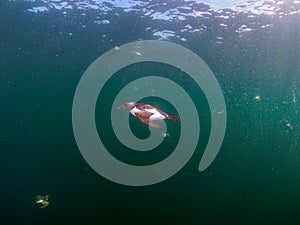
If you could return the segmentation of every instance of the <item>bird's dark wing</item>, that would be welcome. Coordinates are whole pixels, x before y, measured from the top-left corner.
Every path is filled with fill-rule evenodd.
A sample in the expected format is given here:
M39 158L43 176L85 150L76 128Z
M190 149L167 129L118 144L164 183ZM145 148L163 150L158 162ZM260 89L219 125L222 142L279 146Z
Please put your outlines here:
M141 103L136 103L135 107L141 110L149 109L153 109L154 107L152 105Z
M153 113L146 111L137 111L136 113L135 111L135 116L143 122L143 120L149 119L150 116L154 114Z
M141 110L150 109L155 109L160 113L166 117L167 117L168 114L151 105L147 104L140 103L136 103L136 107Z

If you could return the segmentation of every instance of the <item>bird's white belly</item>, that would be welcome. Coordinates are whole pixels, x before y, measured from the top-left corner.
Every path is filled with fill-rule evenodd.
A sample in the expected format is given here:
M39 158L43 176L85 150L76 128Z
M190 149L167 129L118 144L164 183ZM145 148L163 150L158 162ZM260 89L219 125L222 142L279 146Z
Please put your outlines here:
M151 115L149 119L152 120L160 120L165 119L165 116L161 114L161 113L154 109L147 109L148 112L154 113L155 114Z
M142 111L137 108L135 106L134 108L130 110L130 113L135 116L136 116L135 113L140 111Z

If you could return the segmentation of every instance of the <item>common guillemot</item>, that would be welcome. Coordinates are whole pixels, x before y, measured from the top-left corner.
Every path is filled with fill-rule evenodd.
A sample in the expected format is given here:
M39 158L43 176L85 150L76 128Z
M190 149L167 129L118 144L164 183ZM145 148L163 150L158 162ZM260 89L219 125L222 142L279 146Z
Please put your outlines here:
M155 120L162 121L163 119L167 119L176 121L179 120L179 116L172 116L160 110L153 106L148 104L132 102L129 102L125 104L118 107L120 109L125 109L129 110L130 113L135 116L144 123L156 128L160 128L162 127L153 122Z

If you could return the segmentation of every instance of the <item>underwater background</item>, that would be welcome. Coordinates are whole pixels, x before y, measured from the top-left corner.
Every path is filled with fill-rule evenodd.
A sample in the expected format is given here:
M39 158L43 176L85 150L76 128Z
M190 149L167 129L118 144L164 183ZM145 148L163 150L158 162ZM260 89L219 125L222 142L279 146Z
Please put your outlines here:
M42 0L12 0L0 2L0 151L1 155L0 224L218 224L300 224L300 86L300 1L234 1L184 0L164 1L160 0L142 1L119 0L111 1L96 0L84 1ZM199 172L197 168L210 132L210 115L208 105L201 91L193 91L193 83L188 79L176 80L188 89L192 99L202 99L197 106L201 122L201 135L197 149L189 162L177 174L158 184L140 187L125 186L107 180L94 171L83 158L76 144L72 127L72 107L74 94L79 81L90 64L101 55L117 46L138 40L161 40L176 43L189 49L201 57L213 72L221 87L225 98L227 114L227 126L223 144L215 160L205 171ZM124 79L112 79L102 94L107 97L98 98L95 119L103 140L114 156L125 162L140 165L146 165L167 158L178 138L180 127L170 125L174 135L167 139L157 151L143 155L130 151L119 151L119 144L115 140L109 122L109 112L114 97L123 86L136 77L154 74L178 77L179 71L166 65L153 65L142 62L119 71ZM131 118L134 134L141 139L150 135L146 126ZM164 105L171 114L176 114L176 108L154 96L144 100L154 105ZM49 195L49 205L43 209L35 200L36 195Z

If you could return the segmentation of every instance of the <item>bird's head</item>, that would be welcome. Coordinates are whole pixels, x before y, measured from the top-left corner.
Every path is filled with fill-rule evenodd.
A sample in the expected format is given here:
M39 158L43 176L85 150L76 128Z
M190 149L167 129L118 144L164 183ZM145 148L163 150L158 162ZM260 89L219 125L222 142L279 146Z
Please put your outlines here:
M136 103L134 102L129 102L125 104L118 107L118 109L124 109L131 110L134 106L135 108Z

